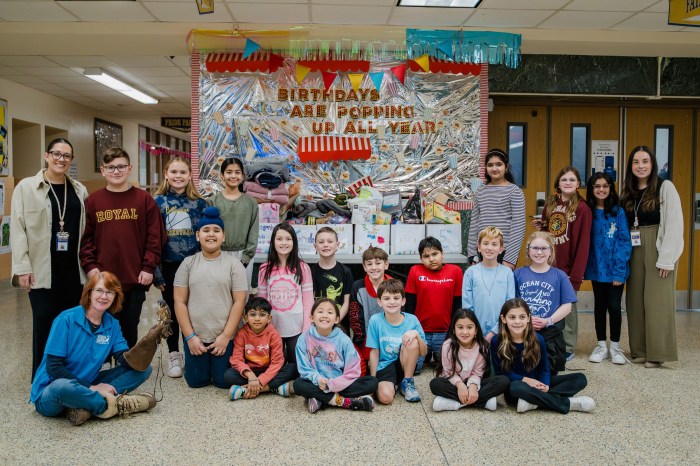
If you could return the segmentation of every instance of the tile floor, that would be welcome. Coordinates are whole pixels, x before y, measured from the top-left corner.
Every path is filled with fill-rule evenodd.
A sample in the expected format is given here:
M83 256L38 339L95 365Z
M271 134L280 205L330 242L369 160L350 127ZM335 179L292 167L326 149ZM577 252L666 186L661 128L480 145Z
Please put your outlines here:
M91 420L81 427L72 427L65 418L44 419L27 403L30 385L31 310L25 292L10 290L0 293L0 371L3 375L0 381L0 464L273 464L536 464L700 464L700 448L697 439L700 416L700 398L696 392L700 374L700 313L679 313L677 317L680 360L661 369L645 369L637 365L615 366L608 361L595 365L586 360L595 344L592 313L580 315L580 343L576 357L568 367L585 372L590 383L584 392L599 403L595 412L564 415L539 410L521 414L499 403L498 411L464 409L457 412L434 413L428 383L432 375L425 372L416 379L424 402L409 404L399 397L391 407L380 406L372 413L327 409L311 416L300 397L286 399L270 394L254 400L228 401L227 391L214 388L188 389L183 379L162 379L163 400L150 412L105 421ZM142 332L155 320L152 304L159 294L151 291L142 316ZM141 388L147 391L154 390L154 375ZM623 348L627 337L623 330Z

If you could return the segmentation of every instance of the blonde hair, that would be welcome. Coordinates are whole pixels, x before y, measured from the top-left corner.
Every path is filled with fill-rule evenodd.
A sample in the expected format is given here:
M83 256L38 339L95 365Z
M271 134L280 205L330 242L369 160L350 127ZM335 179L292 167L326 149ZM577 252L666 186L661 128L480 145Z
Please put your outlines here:
M492 239L499 239L502 247L504 244L504 236L501 230L494 226L488 226L480 231L478 237L477 244L480 244L483 238Z
M192 171L190 160L180 156L176 156L171 158L170 158L164 167L164 175L161 183L155 193L155 195L164 195L168 193L171 188L166 176L168 170L171 164L176 162L180 162L186 165L191 175ZM199 194L195 188L191 177L186 187L185 194L190 200L202 199L204 198Z
M528 250L527 259L529 263L532 263L529 252L530 245L533 241L537 239L541 239L545 241L549 245L551 253L547 261L548 265L552 266L555 262L555 254L554 241L553 237L550 233L542 231L534 231L528 238L526 247Z
M581 177L579 172L574 166L568 166L561 169L556 178L554 184L554 188L557 193L548 197L546 201L545 209L548 215L551 215L555 208L561 194L561 190L559 187L560 180L566 173L571 172L574 174L578 181L579 186L572 194L566 203L566 208L565 213L567 224L571 219L575 213L579 203L583 200L579 194L578 189L581 185Z

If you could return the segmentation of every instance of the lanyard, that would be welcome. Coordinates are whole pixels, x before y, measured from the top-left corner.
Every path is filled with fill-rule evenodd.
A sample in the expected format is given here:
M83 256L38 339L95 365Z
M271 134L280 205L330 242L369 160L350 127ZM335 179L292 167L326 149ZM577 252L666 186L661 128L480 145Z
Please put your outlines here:
M636 228L640 227L639 226L638 215L638 210L641 204L643 197L643 193L638 202L635 203L635 208L634 210L635 214L633 227Z
M64 220L67 207L67 194L68 188L67 184L68 182L66 178L64 188L64 200L63 209L61 209L60 201L51 184L45 176L43 177L49 186L51 192L56 200L58 206L59 218L59 222L60 232L63 233L64 224Z

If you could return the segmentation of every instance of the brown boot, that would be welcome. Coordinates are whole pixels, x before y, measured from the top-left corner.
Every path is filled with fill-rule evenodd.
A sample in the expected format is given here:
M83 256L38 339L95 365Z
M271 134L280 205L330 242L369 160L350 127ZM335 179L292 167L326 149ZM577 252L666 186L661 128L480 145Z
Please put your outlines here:
M134 395L124 394L116 396L112 395L109 395L105 398L108 405L106 410L101 414L96 416L103 419L111 418L117 414L124 416L135 413L149 410L156 405L156 400L150 393L140 393Z
M73 426L78 426L83 424L92 416L91 412L85 409L75 408L67 408L66 411L66 416Z
M130 367L138 371L143 371L147 369L151 362L156 352L160 338L165 338L165 334L171 334L170 327L171 320L168 319L161 323L154 325L143 338L136 343L133 347L124 353L124 357Z

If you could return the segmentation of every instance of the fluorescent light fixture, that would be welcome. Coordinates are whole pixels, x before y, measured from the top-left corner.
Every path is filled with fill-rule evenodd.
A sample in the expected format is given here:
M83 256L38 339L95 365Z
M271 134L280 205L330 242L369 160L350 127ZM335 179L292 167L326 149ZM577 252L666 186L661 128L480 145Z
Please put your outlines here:
M431 7L464 8L476 8L482 0L399 0L398 6L417 7Z
M146 104L157 104L159 101L109 75L99 68L90 68L85 70L83 74L87 77L140 102Z

